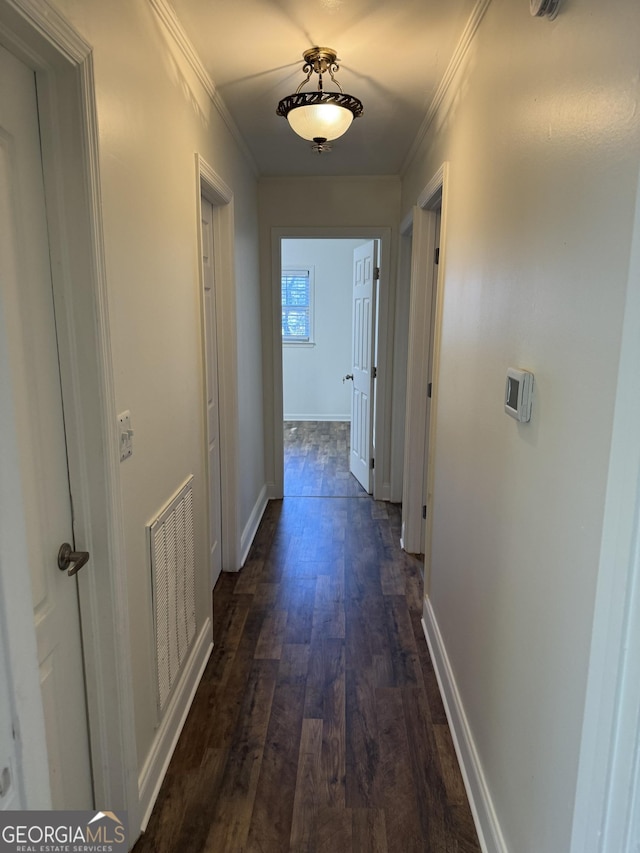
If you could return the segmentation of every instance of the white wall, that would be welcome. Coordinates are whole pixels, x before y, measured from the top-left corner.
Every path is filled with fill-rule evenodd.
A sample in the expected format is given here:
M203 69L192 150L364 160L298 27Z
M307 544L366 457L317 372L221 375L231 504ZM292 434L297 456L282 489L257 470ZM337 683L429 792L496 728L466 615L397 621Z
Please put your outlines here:
M450 162L450 185L444 213L444 277L440 372L436 378L437 400L434 521L427 617L433 613L432 636L439 630L470 735L507 850L517 853L557 853L569 850L595 596L640 142L637 63L640 11L636 0L621 0L614 11L596 0L563 4L556 22L531 18L527 3L492 1L465 62L403 181L403 215L444 160ZM502 412L505 371L512 364L535 372L535 397L531 423L519 426Z
M342 378L351 368L353 250L364 241L344 239L340 240L286 239L282 241L282 268L314 268L314 298L313 302L314 332L313 344L283 344L284 420L350 420L351 406L351 383L343 383Z
M156 737L153 634L150 579L144 529L189 474L194 474L198 632L211 612L206 551L203 373L200 313L197 200L198 190L194 154L198 151L234 192L236 242L236 281L239 388L239 494L237 510L242 531L263 491L261 352L258 274L256 177L195 74L183 59L149 3L120 0L57 0L56 5L94 48L106 256L117 411L130 409L134 433L134 455L121 465L122 499L125 527L136 732L139 770L143 767Z

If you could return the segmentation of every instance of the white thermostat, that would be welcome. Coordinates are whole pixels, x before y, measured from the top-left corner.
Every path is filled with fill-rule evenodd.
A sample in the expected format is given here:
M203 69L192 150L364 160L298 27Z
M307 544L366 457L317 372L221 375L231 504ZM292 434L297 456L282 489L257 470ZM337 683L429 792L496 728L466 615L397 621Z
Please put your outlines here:
M531 409L533 393L534 375L530 372L515 368L508 368L505 389L505 399L504 408L506 413L520 422L529 422L531 415Z

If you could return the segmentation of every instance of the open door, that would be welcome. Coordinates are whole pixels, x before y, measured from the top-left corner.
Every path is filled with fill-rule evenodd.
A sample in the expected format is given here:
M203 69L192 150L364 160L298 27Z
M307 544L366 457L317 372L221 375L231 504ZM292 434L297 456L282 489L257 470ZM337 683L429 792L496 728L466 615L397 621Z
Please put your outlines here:
M353 299L352 314L352 377L353 382L351 416L350 471L370 495L373 490L374 447L373 442L375 368L374 364L376 316L376 282L379 275L378 246L376 241L370 241L354 251Z

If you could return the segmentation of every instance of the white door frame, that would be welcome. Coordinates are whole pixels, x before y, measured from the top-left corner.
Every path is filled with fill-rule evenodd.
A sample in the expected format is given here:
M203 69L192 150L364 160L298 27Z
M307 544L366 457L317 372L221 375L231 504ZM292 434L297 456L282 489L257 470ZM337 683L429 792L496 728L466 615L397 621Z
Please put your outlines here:
M378 500L390 500L390 481L384 477L390 470L391 448L391 404L392 384L391 379L394 313L391 298L391 227L291 226L271 228L271 308L273 415L272 430L273 446L266 448L268 454L272 456L274 465L274 482L269 484L268 497L272 499L282 499L284 492L283 381L281 319L281 240L289 238L331 239L344 238L380 239L380 279L378 315L385 322L378 322L377 378L375 424L376 446L376 463L374 471L373 497Z
M102 230L97 124L91 47L52 6L23 0L0 0L0 42L37 73L45 182L70 473L73 492L76 544L91 553L91 564L78 575L95 798L96 806L127 810L133 838L139 825L136 746L134 724L124 540L120 496L119 461ZM30 702L41 706L39 691L34 695L34 677L37 685L37 662L28 578L4 561L0 565L0 583L11 605L0 617L5 623L15 712L19 720L23 753L19 767L27 808L46 807L47 784L46 751L38 755L30 744L43 742L41 728ZM22 681L29 687L27 695L17 688ZM19 534L11 544L19 549Z
M406 423L407 366L409 327L412 248L413 209L401 223L399 244L394 333L393 394L392 429L393 440L391 470L391 489L390 500L401 505L403 498L405 427Z
M214 252L214 284L216 304L216 317L220 427L221 513L222 517L222 568L226 571L238 571L241 566L241 545L238 530L238 423L237 338L235 276L234 216L233 193L224 181L200 155L196 153L198 246L199 255L203 374L202 379L203 399L206 399L206 376L203 371L206 357L205 339L203 289L201 214L201 196L213 204ZM206 404L204 408L205 425L204 434L206 435ZM208 453L205 468L209 477ZM211 550L208 541L207 554Z
M424 547L425 555L425 593L427 580L430 548L433 486L433 467L438 384L440 327L445 266L446 228L446 194L448 186L448 164L444 163L420 194L411 216L404 220L403 233L412 232L412 243L408 349L402 520L402 547L410 553L420 553L424 522L422 518L424 471L427 464L427 516ZM430 409L430 423L426 422L426 392L428 380L429 353L433 347L433 390ZM436 278L434 259L436 243L436 209L441 206L440 255ZM436 316L433 343L430 334L433 286L437 286ZM429 433L428 459L425 459L425 437Z

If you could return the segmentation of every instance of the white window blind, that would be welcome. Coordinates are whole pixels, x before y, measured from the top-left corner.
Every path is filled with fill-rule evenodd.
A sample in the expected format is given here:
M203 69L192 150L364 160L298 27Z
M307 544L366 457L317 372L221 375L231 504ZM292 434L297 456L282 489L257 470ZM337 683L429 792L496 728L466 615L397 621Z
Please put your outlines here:
M281 286L282 314L282 342L310 342L312 338L312 280L311 271L307 269L290 269L282 271Z

